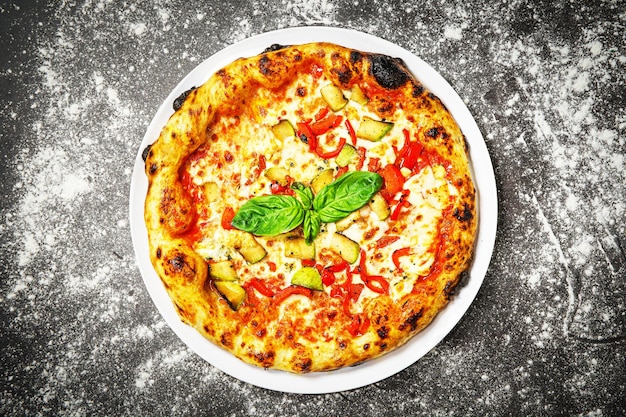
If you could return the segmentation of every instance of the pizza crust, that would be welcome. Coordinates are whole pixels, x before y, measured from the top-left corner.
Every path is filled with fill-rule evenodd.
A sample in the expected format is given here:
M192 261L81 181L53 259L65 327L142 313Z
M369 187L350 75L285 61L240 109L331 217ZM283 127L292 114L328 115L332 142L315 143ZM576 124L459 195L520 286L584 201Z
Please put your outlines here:
M326 42L292 46L273 46L258 56L238 59L216 73L203 85L189 92L146 154L146 173L149 183L145 209L151 260L182 320L195 328L208 339L247 362L258 366L299 373L331 370L361 363L396 349L424 328L447 303L461 276L470 267L476 232L477 216L475 191L471 176L465 139L457 124L438 98L426 90L399 59L353 50ZM387 296L361 297L358 307L370 324L363 334L355 336L346 330L352 324L352 318L343 313L340 301L325 292L314 291L311 297L296 294L277 304L270 298L258 296L260 304L254 307L249 299L236 311L216 289L214 280L210 277L208 261L195 250L189 238L190 230L196 226L200 215L197 204L182 183L181 176L191 155L204 147L209 149L225 137L225 119L234 126L240 123L265 123L264 112L268 112L267 100L286 103L297 98L285 95L295 80L301 80L299 88L307 89L316 76L347 90L357 83L368 96L367 111L383 120L409 119L414 126L419 126L422 145L434 155L432 163L444 166L448 192L443 198L435 192L425 197L444 200L431 249L434 263L426 276L412 277L411 284L393 284L413 287L397 299ZM251 166L253 158L246 143L247 138L225 143L232 154L247 155L237 163ZM399 232L406 235L413 233L410 225L404 225ZM224 204L216 201L214 209L219 211Z

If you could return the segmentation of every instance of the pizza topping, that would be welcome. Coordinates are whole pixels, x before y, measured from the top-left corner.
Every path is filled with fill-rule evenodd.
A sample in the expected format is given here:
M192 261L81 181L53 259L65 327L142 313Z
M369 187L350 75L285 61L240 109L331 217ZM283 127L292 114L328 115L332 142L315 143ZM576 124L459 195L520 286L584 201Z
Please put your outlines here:
M263 236L273 236L293 230L303 222L304 218L304 211L300 202L294 196L280 195L268 195L255 197L247 201L236 213L231 223L235 228Z
M382 176L383 180L383 186L381 190L381 193L386 200L391 200L397 193L401 191L405 181L403 174L397 166L393 164L388 164L377 172Z
M321 276L319 272L315 267L309 266L305 266L297 271L293 276L291 280L291 284L300 286L314 290L321 291L323 290L323 285Z
M304 223L304 235L308 244L319 234L321 223L333 223L344 218L354 211L364 206L378 191L382 184L382 179L379 174L363 171L354 171L345 174L335 181L321 188L318 194L312 199L312 191L300 183L292 184L292 189L298 194L299 200L292 196L276 195L254 197L246 202L235 215L231 224L238 229L262 236L273 236L290 231Z
M344 167L348 166L350 162L352 162L357 155L357 151L355 147L349 144L346 144L344 139L343 145L341 148L340 152L336 155L335 162L339 167Z
M349 55L317 53L323 49L300 50L288 48L257 59L241 73L239 66L221 71L211 88L201 87L174 117L200 126L199 135L187 138L182 133L176 141L161 141L145 153L147 174L153 183L154 204L146 211L152 230L165 228L172 245L188 245L198 256L198 263L184 270L204 281L209 293L178 287L176 281L183 262L169 255L168 242L159 241L157 261L169 268L162 279L199 307L195 325L223 345L257 365L310 371L311 365L294 365L274 356L278 346L315 342L324 349L357 350L369 359L395 344L402 325L392 327L400 311L430 313L431 298L442 275L446 280L446 294L455 281L450 271L466 264L455 254L469 250L456 247L466 242L457 230L475 230L475 205L469 199L471 182L461 157L464 150L461 133L438 113L443 111L434 97L424 95L414 102L411 94L424 89L406 73L400 60L351 51ZM171 164L183 163L168 171L162 147L172 150ZM213 87L226 95L213 103ZM324 369L314 357L312 370ZM187 311L185 321L193 322L193 313ZM353 354L340 365L353 363ZM265 346L269 335L275 345ZM201 309L216 312L204 316ZM228 330L229 345L223 341ZM206 144L200 137L207 131Z
M347 129L352 142L352 145L355 145L356 147L357 139L356 133L351 123L347 118L345 121L346 130Z
M374 142L380 141L393 127L393 123L384 121L375 120L371 118L366 116L361 122L356 132L357 139L359 138Z
M287 138L295 135L295 131L291 123L287 119L283 119L271 128L273 133L278 139L283 140Z
M339 155L346 144L346 139L344 138L340 138L339 142L336 149L328 152L321 152L319 146L316 150L317 154L323 159L330 159L338 156Z
M366 105L369 100L363 91L359 86L358 84L354 84L351 90L350 100L351 100L357 103L362 106Z
M237 311L243 302L246 296L246 292L244 288L240 285L232 281L215 281L214 283L215 287L225 298L231 306L233 310Z
M367 271L367 258L365 250L361 250L360 255L360 259L358 269L361 278L366 286L371 290L377 293L382 294L387 294L389 289L389 283L384 277L380 276L369 275Z
M231 261L229 260L220 261L214 262L209 265L209 276L214 279L218 280L227 281L237 281L238 277L237 273Z
M302 286L292 285L281 290L274 295L272 301L278 304L280 303L289 297L293 295L303 295L309 297L311 297L313 294L312 290Z
M342 90L338 87L333 84L326 85L320 90L323 98L326 101L333 111L337 111L343 109L349 101L344 97Z

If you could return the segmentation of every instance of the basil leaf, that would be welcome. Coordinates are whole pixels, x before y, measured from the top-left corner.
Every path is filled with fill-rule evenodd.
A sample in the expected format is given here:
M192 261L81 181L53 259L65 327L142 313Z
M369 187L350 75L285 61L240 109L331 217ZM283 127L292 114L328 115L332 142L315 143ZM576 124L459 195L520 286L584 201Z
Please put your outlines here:
M303 229L305 240L307 244L311 244L320 231L322 222L320 215L316 212L311 210L307 210L304 218L303 225Z
M303 184L298 182L294 182L291 187L298 196L304 208L308 210L312 205L313 197L313 193L311 189Z
M266 195L252 198L243 205L235 215L231 223L235 228L258 235L267 236L272 236L287 232L297 227L303 222L305 211L299 201L294 196L280 195Z
M335 222L346 217L363 206L378 192L382 185L383 179L379 174L367 171L352 171L343 175L337 180L326 186L315 196L313 203L313 208L319 215L322 222L327 223Z

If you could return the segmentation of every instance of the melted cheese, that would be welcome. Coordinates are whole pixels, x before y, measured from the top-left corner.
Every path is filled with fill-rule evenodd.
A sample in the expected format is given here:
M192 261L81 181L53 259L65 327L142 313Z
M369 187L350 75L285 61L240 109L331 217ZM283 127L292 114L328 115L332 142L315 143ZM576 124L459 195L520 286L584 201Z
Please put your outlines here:
M309 92L303 99L272 102L269 98L257 116L248 120L220 120L214 131L228 131L237 145L237 149L228 141L211 141L207 153L210 157L200 159L190 164L189 173L197 186L210 182L216 183L223 199L206 203L206 208L198 221L205 238L195 243L194 249L207 260L232 259L239 271L242 282L255 276L270 276L277 285L287 286L293 273L302 265L300 260L285 256L283 240L275 237L254 237L268 252L265 260L249 266L235 248L234 233L220 226L221 215L226 207L237 209L252 196L270 194L270 181L262 175L254 174L258 168L257 161L260 155L265 156L266 168L275 166L285 168L294 180L307 184L323 169L338 168L333 159L326 161L313 154L299 138L292 136L280 141L270 130L279 120L288 119L295 128L297 120L312 119L318 110L325 105L319 91L327 81L310 77L288 88L286 97L297 97L297 87L307 84ZM437 235L437 225L443 209L442 193L452 195L457 191L446 179L443 166L426 167L414 176L409 170L402 171L407 178L405 185L411 192L408 197L409 207L405 208L399 220L395 223L389 220L382 221L366 206L359 211L358 221L342 233L359 244L368 254L368 273L382 275L389 280L392 297L398 298L411 291L417 280L428 273L434 261L432 244ZM358 145L367 149L367 158L378 158L382 166L393 163L396 157L394 147L400 148L404 141L402 128L414 128L407 120L397 121L384 140L377 142L359 140ZM352 122L355 131L363 117L379 118L364 107L350 101L339 113ZM343 122L328 134L321 135L318 140L330 147L342 137L349 141L350 135ZM327 224L314 243L319 250L330 246L326 240L336 229L335 224ZM391 228L400 229L399 240L384 248L376 249L376 241L387 234L397 234ZM393 254L397 249L411 247L411 254L400 258L402 271L398 271L393 261ZM367 299L378 295L366 287L355 305L357 312ZM229 151L235 159L234 163L225 162L222 156ZM294 296L290 302L309 303L306 297ZM276 265L276 271L269 273L268 261ZM353 283L361 282L359 274L353 274ZM255 181L248 181L256 175Z

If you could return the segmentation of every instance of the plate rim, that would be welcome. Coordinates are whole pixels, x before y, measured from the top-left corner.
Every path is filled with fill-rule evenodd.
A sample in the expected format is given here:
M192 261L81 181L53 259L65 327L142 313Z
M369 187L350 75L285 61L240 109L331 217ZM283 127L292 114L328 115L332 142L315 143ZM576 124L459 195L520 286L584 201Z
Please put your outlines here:
M131 179L129 207L130 229L136 259L145 287L163 319L185 345L214 367L239 380L263 388L280 392L302 394L322 394L339 392L363 387L395 375L417 362L444 339L452 331L465 315L482 286L494 249L498 218L497 190L492 162L482 134L466 105L449 83L427 63L412 52L383 38L353 29L330 26L315 25L283 28L258 34L232 44L208 57L183 77L161 104L146 130L136 156ZM475 253L467 281L445 307L425 329L399 348L380 357L356 366L331 371L306 374L294 374L283 371L268 370L248 364L211 342L194 329L180 320L171 301L150 262L147 244L147 233L143 219L143 210L147 185L142 154L145 147L156 139L173 110L171 104L181 93L205 81L216 71L238 57L256 55L273 44L296 44L326 41L365 51L382 53L401 58L420 82L443 102L460 126L467 140L478 204L478 232L475 245ZM280 39L290 39L285 43Z

